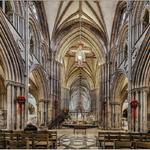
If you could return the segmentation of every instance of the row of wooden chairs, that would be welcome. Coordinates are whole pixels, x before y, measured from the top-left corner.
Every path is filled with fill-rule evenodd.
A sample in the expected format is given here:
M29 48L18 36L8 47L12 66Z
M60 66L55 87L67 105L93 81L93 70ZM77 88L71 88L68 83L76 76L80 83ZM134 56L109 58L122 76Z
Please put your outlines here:
M98 146L104 148L150 148L150 134L144 133L137 133L133 132L135 133L119 132L98 132Z
M16 131L1 131L0 134L0 148L5 149L56 149L57 147L57 131L52 131L53 130L49 131Z

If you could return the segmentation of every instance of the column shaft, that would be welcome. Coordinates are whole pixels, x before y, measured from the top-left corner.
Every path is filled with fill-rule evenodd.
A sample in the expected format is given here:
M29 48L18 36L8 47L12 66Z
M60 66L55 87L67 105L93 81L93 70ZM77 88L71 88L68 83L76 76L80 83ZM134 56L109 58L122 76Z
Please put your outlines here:
M7 129L11 129L11 123L12 125L11 118L11 85L8 85L7 88Z

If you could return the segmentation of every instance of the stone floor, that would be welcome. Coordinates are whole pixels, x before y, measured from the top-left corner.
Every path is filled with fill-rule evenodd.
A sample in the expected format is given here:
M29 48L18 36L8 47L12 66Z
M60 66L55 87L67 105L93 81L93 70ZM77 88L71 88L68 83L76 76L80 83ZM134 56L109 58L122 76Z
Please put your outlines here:
M59 129L57 130L58 134L58 140L59 138L58 145L58 149L98 149L97 146L96 139L97 133L97 129L87 129L86 134L83 134L85 133L81 130L78 130L74 135L74 133L73 129Z

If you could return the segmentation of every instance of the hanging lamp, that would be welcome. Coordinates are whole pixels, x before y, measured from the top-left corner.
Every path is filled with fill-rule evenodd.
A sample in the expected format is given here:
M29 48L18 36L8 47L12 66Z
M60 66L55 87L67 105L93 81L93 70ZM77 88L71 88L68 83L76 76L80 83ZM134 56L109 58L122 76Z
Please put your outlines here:
M81 42L81 13L80 16L80 36L79 34L80 37L79 46L76 53L75 60L77 63L77 67L83 67L84 65L83 64L85 61L85 54L82 48L83 48L83 44Z

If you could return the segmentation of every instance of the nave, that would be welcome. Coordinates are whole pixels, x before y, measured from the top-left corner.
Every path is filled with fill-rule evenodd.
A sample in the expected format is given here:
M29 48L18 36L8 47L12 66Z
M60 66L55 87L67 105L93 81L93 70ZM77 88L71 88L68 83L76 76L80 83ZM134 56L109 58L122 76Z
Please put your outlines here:
M126 148L149 148L150 116L150 4L149 0L44 0L0 0L0 136L0 146L5 149L10 148L23 148L32 149L36 148L55 149L80 149L84 148L88 149L97 148Z

